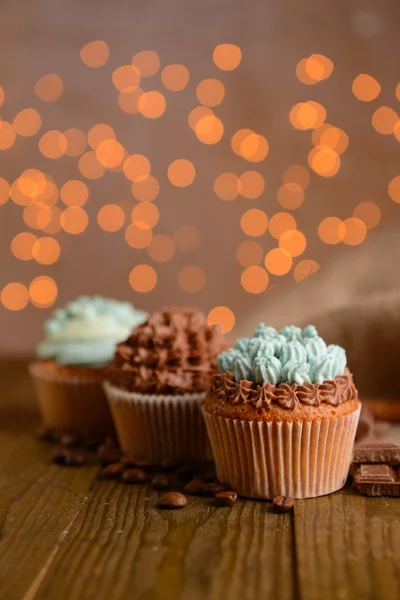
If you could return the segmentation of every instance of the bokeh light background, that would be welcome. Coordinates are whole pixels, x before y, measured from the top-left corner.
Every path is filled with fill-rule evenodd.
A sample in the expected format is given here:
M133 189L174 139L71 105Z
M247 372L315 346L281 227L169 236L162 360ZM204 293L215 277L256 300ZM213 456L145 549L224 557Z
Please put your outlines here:
M397 5L393 2L308 3L305 7L293 1L244 3L184 2L129 4L121 1L60 4L45 0L38 5L22 1L2 7L0 87L0 350L4 352L30 352L40 335L41 324L51 309L81 294L99 293L129 300L148 311L168 303L196 303L226 331L234 333L235 323L284 284L288 290L325 268L339 250L351 256L357 246L367 246L380 229L400 220L400 74L398 68Z

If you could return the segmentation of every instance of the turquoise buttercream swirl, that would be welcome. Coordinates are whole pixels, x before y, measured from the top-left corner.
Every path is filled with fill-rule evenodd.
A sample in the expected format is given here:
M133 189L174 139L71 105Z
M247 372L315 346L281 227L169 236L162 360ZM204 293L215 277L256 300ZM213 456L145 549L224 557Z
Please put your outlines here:
M311 366L310 371L310 377L312 383L321 383L326 380L330 380L334 379L338 375L343 374L343 371L338 372L337 368L338 366L334 360L331 356L326 355L326 356L315 360Z
M136 309L129 302L121 302L99 296L90 297L82 296L67 304L64 308L55 310L44 326L46 337L37 347L37 356L42 359L54 359L59 365L103 367L113 359L116 344L127 338L134 327L144 321L147 317L147 313Z
M233 372L233 362L235 358L240 357L241 353L237 350L231 348L226 351L218 355L216 359L218 371L223 372L228 371Z
M304 328L302 332L303 338L314 338L318 337L318 333L316 328L315 327L315 326L310 324Z
M232 371L234 375L236 381L239 382L242 380L253 380L254 376L253 371L252 360L247 356L242 354L233 359L232 367Z
M253 338L247 337L237 338L235 345L235 349L242 353L247 353L249 344L252 339Z
M258 356L262 356L266 357L269 356L274 356L275 351L275 347L272 341L268 341L267 339L259 338L250 338L250 342L247 350L249 357L253 360Z
M302 385L305 381L309 381L310 366L307 362L294 359L291 359L283 365L282 370L282 380L290 385L294 383L298 385Z
M255 382L261 384L264 382L269 382L274 385L278 385L281 381L282 373L282 365L278 358L271 356L258 356L254 359L253 363Z
M302 332L301 328L294 325L288 325L290 326L286 326L279 331L279 334L285 337L285 338L288 342L297 341L301 341L302 337Z
M306 362L307 358L307 354L305 348L301 343L297 341L292 341L294 342L289 342L282 347L281 352L279 358L282 364L284 364L293 359L299 362Z
M339 374L343 373L347 363L347 359L345 350L341 347L337 345L328 345L327 348L327 356L331 357L334 363L334 370Z
M327 351L327 347L325 341L321 337L317 336L316 337L306 338L303 341L303 345L306 351L308 361L311 362L316 359L325 356Z

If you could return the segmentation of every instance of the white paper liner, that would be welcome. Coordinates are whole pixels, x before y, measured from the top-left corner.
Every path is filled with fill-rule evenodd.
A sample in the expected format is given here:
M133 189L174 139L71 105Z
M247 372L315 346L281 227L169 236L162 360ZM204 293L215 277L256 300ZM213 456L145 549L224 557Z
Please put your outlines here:
M294 422L283 421L275 422L234 420L220 417L204 412L205 421L216 465L218 479L243 497L270 499L280 495L287 495L296 499L315 497L331 493L343 487L347 478L351 461L354 441L361 407L350 413L330 420Z
M39 363L33 363L28 367L34 383L42 418L42 425L47 428L59 431L73 431L85 435L95 433L107 434L114 433L113 422L101 381L93 378L58 376L50 372Z
M202 461L211 459L211 455L201 407L206 395L205 393L178 395L148 395L124 391L105 381L104 387L110 406L121 448L125 455L133 458L149 460L158 463L166 457L179 461Z

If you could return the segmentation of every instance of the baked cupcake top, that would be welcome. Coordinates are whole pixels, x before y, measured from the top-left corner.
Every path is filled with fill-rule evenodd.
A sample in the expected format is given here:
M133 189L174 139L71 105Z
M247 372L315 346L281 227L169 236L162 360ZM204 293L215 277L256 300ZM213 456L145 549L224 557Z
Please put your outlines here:
M117 387L146 394L180 394L201 392L209 389L211 375L216 372L216 356L228 347L218 326L209 326L203 313L195 308L187 307L180 308L168 307L152 315L142 324L136 327L126 341L118 344L113 362L108 370L108 379Z
M300 405L317 407L324 403L334 407L358 396L352 377L346 366L346 355L344 349L336 345L327 345L319 335L314 326L310 325L303 329L292 325L278 331L261 323L256 329L253 337L238 339L234 348L228 350L217 357L219 374L214 375L211 396L215 399L235 405L242 404L250 404L256 408L268 410L274 405L287 410L293 410Z
M126 337L134 326L141 322L147 317L147 313L136 309L128 302L122 302L96 295L92 297L82 296L64 306L63 308L55 310L51 317L44 323L45 339L37 347L37 356L41 359L54 359L58 365L103 367L112 360L115 349L115 345Z

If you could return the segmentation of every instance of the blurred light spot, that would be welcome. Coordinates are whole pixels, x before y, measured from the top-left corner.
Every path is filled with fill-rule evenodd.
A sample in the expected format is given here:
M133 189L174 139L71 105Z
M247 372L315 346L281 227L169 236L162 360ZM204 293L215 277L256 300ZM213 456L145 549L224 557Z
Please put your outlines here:
M126 92L121 91L118 95L118 103L122 111L128 114L135 114L139 113L139 107L138 105L140 97L144 94L142 88L138 87L132 91Z
M192 130L196 132L196 127L200 120L208 116L215 116L213 112L210 108L203 106L198 106L192 110L189 114L188 119L188 123Z
M260 236L264 234L268 227L268 218L266 214L262 210L258 209L250 209L243 214L241 220L240 224L242 229L245 234L249 236L256 237Z
M267 287L269 283L269 278L268 274L265 269L259 266L250 266L242 273L241 278L241 284L245 291L249 293L256 294L262 293Z
M16 133L14 128L8 121L0 120L0 150L5 150L11 147L14 143L16 137Z
M305 190L308 186L310 182L310 174L307 168L303 166L299 165L292 165L286 169L283 175L283 179L284 183L297 183Z
M0 298L2 303L6 309L14 311L18 311L25 308L29 300L29 296L27 288L22 284L17 282L13 282L6 285L1 292Z
M345 244L353 246L361 244L364 240L367 234L367 228L364 222L358 218L352 217L345 220L343 224L344 224L345 232L343 237L343 241Z
M31 108L27 108L19 112L16 116L13 121L13 126L16 132L20 135L25 137L29 137L35 135L39 130L41 126L41 118L39 114L35 109Z
M308 156L308 162L311 168L319 175L325 177L329 177L336 174L340 167L341 161L339 155L335 151L330 148L322 146L317 146L311 150Z
M125 154L124 148L120 143L113 139L107 139L100 142L96 149L96 157L99 163L103 166L107 168L114 168L121 164L124 158Z
M63 133L59 131L55 130L50 130L43 135L40 139L38 144L40 152L46 157L50 159L55 159L59 158L64 155L67 149L67 141Z
M32 199L36 199L43 193L45 189L47 184L47 180L42 172L36 169L26 169L16 181L19 189L24 196Z
M200 103L206 106L212 107L219 105L222 101L225 94L225 90L223 84L219 80L213 79L205 79L199 83L196 90L196 95Z
M237 137L234 144L234 139L237 134L232 138L232 147L236 146L236 141L242 137L241 141L239 143L239 152L235 152L240 156L251 162L261 162L266 156L268 154L269 148L266 138L251 131L250 134L247 134ZM245 132L250 130L241 130Z
M204 116L197 122L195 130L196 135L202 143L210 144L214 144L220 141L223 135L224 131L223 124L221 120L214 116Z
M265 265L267 269L270 273L274 275L281 276L287 274L290 270L292 266L292 257L290 253L285 249L281 248L275 248L268 252L265 258Z
M19 187L20 180L18 179L12 183L10 190L10 196L16 205L26 206L32 202L32 198L22 192L20 186Z
M276 214L270 219L269 226L269 231L272 237L278 239L287 231L296 229L297 224L295 219L290 213L281 212Z
M167 173L169 181L174 185L178 187L186 187L192 184L194 180L196 173L195 167L189 160L183 159L177 159L169 165Z
M311 85L323 80L329 77L333 70L333 62L325 56L320 54L312 54L310 57L301 59L296 68L296 74L298 79L304 84Z
M351 17L351 23L352 27L357 35L363 37L371 37L377 34L381 30L382 24L379 18L376 14L361 10L357 10Z
M97 179L103 176L105 172L105 168L98 162L95 151L88 151L83 154L80 158L78 164L78 168L80 172L85 178L90 179Z
M23 220L30 228L35 229L41 229L47 226L50 222L52 214L50 207L42 208L33 203L29 203L31 204L26 205L23 212Z
M61 218L62 212L60 208L55 206L56 207L51 207L42 209L42 213L44 213L46 223L38 227L44 232L48 234L53 235L57 233L61 230ZM41 224L41 217L39 214L38 219L38 223Z
M238 197L239 193L238 184L239 180L236 174L230 172L226 172L219 175L214 183L214 191L218 198L225 201L229 201L233 200Z
M323 125L315 129L312 134L312 141L315 146L326 146L334 150L339 154L342 154L347 148L349 141L347 134L341 129L333 126L325 122Z
M155 286L157 282L157 274L153 267L148 265L142 264L134 267L130 273L129 278L129 282L131 286L135 291L143 293L147 293L151 291Z
M400 102L400 82L396 87L395 93L396 95L397 100L399 100ZM1 102L0 104L1 106Z
M132 193L136 200L143 202L143 201L152 202L158 196L159 192L159 184L157 179L153 175L148 175L146 179L139 181L133 181L132 186Z
M263 193L265 186L264 178L259 172L253 171L246 171L240 176L238 185L240 193L243 197L250 199L254 199L259 197Z
M63 211L60 218L61 227L68 233L73 234L78 234L83 232L86 228L88 224L88 216L86 212L83 208L74 206L70 206Z
M117 231L122 228L125 220L125 215L123 209L119 206L115 204L107 204L100 209L97 216L97 221L101 229L109 232L113 232Z
M131 223L125 230L125 239L129 246L137 249L141 249L145 248L149 245L151 241L153 236L152 231L150 228L145 229L138 227L135 223Z
M396 126L399 121L399 117L395 111L389 107L385 106L380 106L374 113L372 117L372 124L376 131L380 133L385 135L389 135L395 132Z
M56 204L58 200L59 195L59 191L53 180L46 176L44 189L38 195L35 201L41 205L52 206Z
M318 230L318 234L321 240L326 244L335 245L342 241L344 237L346 232L346 228L342 220L336 217L326 217L319 225Z
M381 217L381 211L378 205L373 202L366 201L360 203L353 211L353 216L357 218L362 220L365 224L368 230L375 228L379 224Z
M23 232L16 235L13 239L11 243L11 249L12 253L17 259L25 261L30 261L33 257L33 247L37 239L35 235L31 233L27 232Z
M242 56L241 49L237 45L231 44L219 44L214 50L213 55L213 59L216 66L222 70L231 71L238 67L241 61Z
M198 250L199 246L200 248L201 238L200 233L196 227L192 225L183 225L177 229L173 235L173 239L176 247L179 251L187 253L192 253Z
M106 124L97 124L90 129L87 137L89 145L95 150L102 141L107 140L115 140L116 136L113 128Z
M3 89L0 85L0 107L1 107L3 103L5 98L5 94Z
M352 86L352 90L354 95L357 99L361 101L368 102L374 100L380 93L381 87L377 80L371 76L366 74L359 74L354 80Z
M37 262L41 264L48 265L52 264L58 260L60 253L60 246L57 240L51 237L42 237L35 241L34 245L32 250L33 256Z
M321 104L311 101L303 102L297 104L291 109L289 118L292 125L297 129L304 130L312 129L321 125L326 120L326 110Z
M319 264L314 260L306 259L301 261L295 266L294 271L294 277L297 282L302 280L311 275L319 270Z
M37 81L34 87L34 91L37 96L42 100L47 102L51 102L55 101L59 99L63 92L63 83L61 78L56 74L47 74Z
M189 80L189 71L184 65L180 64L172 64L165 67L162 72L161 77L162 83L168 90L173 91L180 91L184 89L188 84Z
M5 204L8 200L10 196L10 185L7 180L3 179L5 178L0 177L0 205Z
M286 231L279 237L279 247L287 251L292 257L296 257L300 255L304 252L307 243L305 235L301 232L295 229Z
M388 190L389 195L394 202L399 203L400 203L400 176L397 176L389 183Z
M153 204L148 202L142 202L135 206L132 212L132 220L136 226L142 229L151 229L155 227L158 222L159 218L159 211L157 207Z
M104 65L107 61L109 57L109 50L108 46L105 41L101 40L97 40L89 43L82 47L80 51L80 56L83 63L92 68L98 68Z
M207 321L209 326L218 325L221 329L221 333L225 334L231 331L234 326L235 322L235 317L233 311L227 307L223 306L217 306L212 309L209 313L207 317Z
M138 101L138 105L139 111L143 116L147 118L154 119L161 117L165 111L166 107L166 102L164 96L159 91L152 91L144 92L140 97Z
M133 57L132 62L133 66L137 68L141 76L146 77L150 77L154 75L158 70L160 66L160 59L157 52L150 50L146 50L138 53Z
M285 208L291 210L297 209L304 201L304 193L303 189L300 184L291 182L283 184L278 191L277 198L280 205Z
M147 250L149 255L154 261L161 262L165 262L169 261L173 257L175 250L175 246L173 241L171 237L167 235L155 235L149 245Z
M123 166L123 171L127 179L136 183L140 182L144 182L148 177L150 173L151 167L149 160L144 156L140 154L134 154L125 159Z
M188 265L181 269L178 276L178 283L182 290L189 293L197 293L201 291L205 286L206 278L204 270L200 267L195 265Z
M61 187L60 194L62 200L65 205L70 206L83 206L86 202L89 196L89 192L86 184L79 180L69 180Z
M71 128L64 131L64 136L67 142L67 146L65 154L69 156L76 157L82 155L86 149L87 145L87 141L84 132L75 128Z
M116 89L120 91L126 92L130 92L136 89L139 85L141 77L139 72L137 68L131 65L124 65L114 70L112 76L112 81Z
M58 293L57 285L52 278L45 276L40 276L31 281L29 288L29 295L32 303L39 308L47 308L53 305L57 297Z
M263 256L263 252L262 248L258 242L252 241L246 241L241 243L237 249L236 254L236 258L241 266L246 267L257 265L261 263Z

